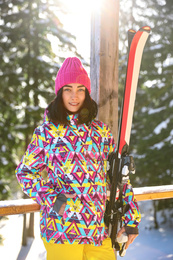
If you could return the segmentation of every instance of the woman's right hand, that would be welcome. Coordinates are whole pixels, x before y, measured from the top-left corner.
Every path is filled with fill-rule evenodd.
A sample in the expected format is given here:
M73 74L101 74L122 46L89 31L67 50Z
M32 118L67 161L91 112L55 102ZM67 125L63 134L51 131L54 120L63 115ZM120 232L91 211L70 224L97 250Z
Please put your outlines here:
M65 210L66 204L67 203L63 203L58 213L60 216L63 216ZM72 194L63 194L67 197L65 198L74 198L76 195L76 193Z

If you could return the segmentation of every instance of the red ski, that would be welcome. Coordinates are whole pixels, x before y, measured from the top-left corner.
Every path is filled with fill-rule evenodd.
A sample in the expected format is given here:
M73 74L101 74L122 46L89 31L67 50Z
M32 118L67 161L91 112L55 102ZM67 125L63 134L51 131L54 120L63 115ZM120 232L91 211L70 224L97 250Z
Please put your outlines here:
M119 123L118 137L117 146L117 153L114 153L109 157L110 169L108 172L110 179L111 183L110 200L107 204L105 215L105 222L108 227L109 233L112 241L112 245L115 249L116 242L115 242L117 231L118 223L121 219L123 209L122 206L122 190L123 186L127 181L129 179L128 174L124 176L122 173L122 169L124 165L128 164L133 165L133 162L129 161L132 159L128 155L128 150L129 146L132 123L136 93L141 62L144 47L150 32L150 27L146 26L136 32L133 30L129 30L128 34L129 46L129 51L127 69L126 78L123 101ZM118 186L120 192L118 201L115 201L117 189Z
M128 145L129 147L130 138L134 108L138 80L141 62L144 47L150 32L150 27L146 26L141 28L138 32L134 34L134 36L130 45L128 61L126 79L124 95L124 98L122 111L121 122L119 128L119 133L117 146L119 157L120 157L122 153L124 148L127 153Z

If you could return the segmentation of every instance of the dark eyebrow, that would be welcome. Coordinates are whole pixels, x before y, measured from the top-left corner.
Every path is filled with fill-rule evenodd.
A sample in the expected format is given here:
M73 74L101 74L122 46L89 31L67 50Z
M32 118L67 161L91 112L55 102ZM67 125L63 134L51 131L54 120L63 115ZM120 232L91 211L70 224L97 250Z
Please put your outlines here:
M77 86L77 88L84 87L86 86L83 85L79 85L81 86ZM66 87L72 88L72 86L68 85L63 86Z
M78 88L82 87L86 87L84 85L80 85L79 87L78 85Z
M71 87L73 86L67 85L62 86L65 87Z

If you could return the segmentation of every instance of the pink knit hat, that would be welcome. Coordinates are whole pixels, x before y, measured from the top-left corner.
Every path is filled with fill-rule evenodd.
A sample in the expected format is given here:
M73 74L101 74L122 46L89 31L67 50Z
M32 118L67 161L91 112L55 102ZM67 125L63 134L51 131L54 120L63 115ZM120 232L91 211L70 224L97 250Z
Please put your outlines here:
M57 96L58 91L64 86L68 84L74 83L78 83L84 85L88 90L90 94L91 92L90 80L86 71L82 65L81 61L76 57L70 57L66 59L65 60L62 65L57 74L57 76L55 82L55 93Z

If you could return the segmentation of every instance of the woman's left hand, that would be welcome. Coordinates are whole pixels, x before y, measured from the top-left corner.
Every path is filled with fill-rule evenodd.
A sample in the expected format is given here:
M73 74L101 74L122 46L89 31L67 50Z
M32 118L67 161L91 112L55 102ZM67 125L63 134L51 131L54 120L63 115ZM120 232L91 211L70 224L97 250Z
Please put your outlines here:
M139 234L128 234L128 241L126 243L125 249L127 249L128 248L130 244L132 244L135 239L138 235ZM118 237L119 237L123 234L121 233L125 233L125 227L124 226L118 231L117 236Z
M58 213L60 216L63 216L65 210L66 204L67 203L63 203L61 206L61 207ZM65 197L68 198L72 198L76 197L76 193L72 194L65 194L64 192Z

